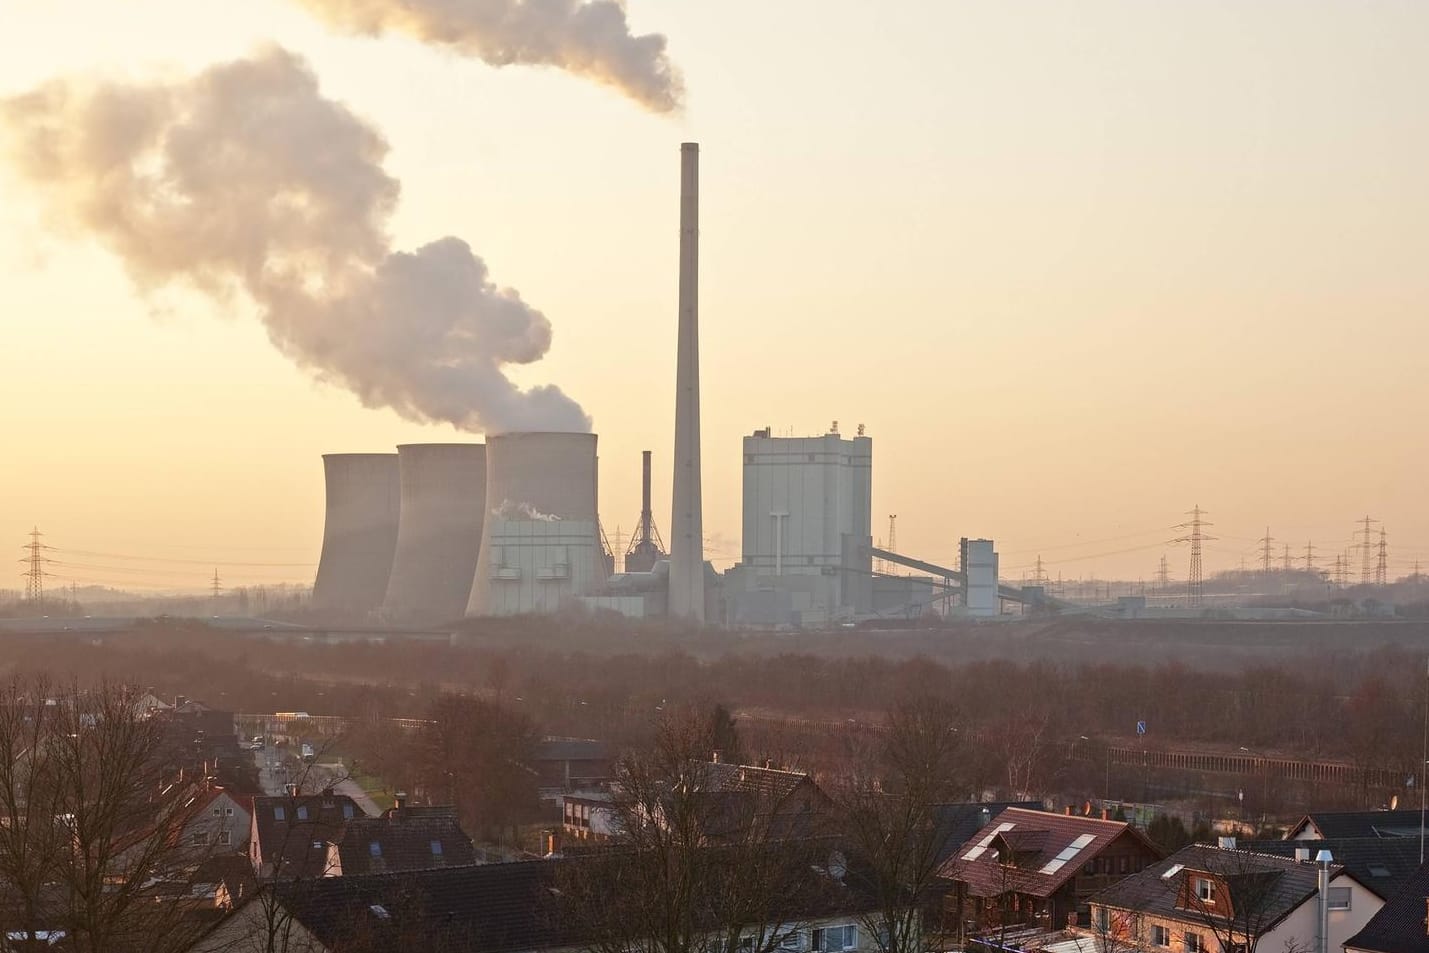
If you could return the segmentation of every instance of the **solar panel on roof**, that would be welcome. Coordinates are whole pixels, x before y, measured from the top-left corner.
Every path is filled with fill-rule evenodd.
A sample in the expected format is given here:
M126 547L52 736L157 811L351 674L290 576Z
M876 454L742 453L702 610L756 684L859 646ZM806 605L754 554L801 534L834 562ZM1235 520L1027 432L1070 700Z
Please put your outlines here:
M1058 871L1095 840L1095 835L1089 834L1084 834L1078 836L1051 861L1044 866L1040 872L1046 874L1054 873Z
M963 856L963 860L975 860L985 852L997 835L1013 829L1015 827L1015 823L1004 823L999 825L989 834Z
M1170 879L1180 872L1184 869L1184 865L1180 864L1175 864L1161 875L1161 879L1165 880Z

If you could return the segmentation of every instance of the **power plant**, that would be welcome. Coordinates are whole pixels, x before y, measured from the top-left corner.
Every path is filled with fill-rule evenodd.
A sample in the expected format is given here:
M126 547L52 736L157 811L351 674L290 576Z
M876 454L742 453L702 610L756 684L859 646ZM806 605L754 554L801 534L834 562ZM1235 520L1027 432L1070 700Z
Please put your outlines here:
M398 466L400 474L400 507L396 549L381 611L387 619L398 622L427 623L448 621L462 616L466 612L478 559L486 510L486 447L481 444L411 444L398 446Z
M874 546L872 532L873 443L860 424L854 437L841 436L836 422L825 435L776 438L767 427L743 439L743 524L741 561L720 577L704 558L699 357L699 145L683 142L680 151L679 268L673 464L668 556L652 516L652 453L642 453L642 505L639 525L618 574L599 519L597 434L529 431L489 434L485 444L404 444L396 454L332 454L325 457L328 498L322 557L314 592L314 607L405 624L433 624L466 616L497 616L553 612L572 604L636 617L659 616L740 626L819 626L882 618L914 618L929 612L977 617L1000 615L1003 602L1036 602L1044 596L998 584L996 552L990 540L961 540L959 568L946 568ZM914 570L912 575L887 571L890 565Z

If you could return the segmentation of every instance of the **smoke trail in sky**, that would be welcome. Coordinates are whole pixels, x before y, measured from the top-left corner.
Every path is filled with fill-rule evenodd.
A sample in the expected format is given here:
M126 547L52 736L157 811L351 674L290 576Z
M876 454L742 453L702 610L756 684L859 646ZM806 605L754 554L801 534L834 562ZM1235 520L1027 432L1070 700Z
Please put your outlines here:
M679 107L683 92L680 78L666 55L666 38L660 34L633 35L620 0L296 0L302 6L335 27L366 34L404 33L427 43L449 47L495 66L519 64L553 66L617 89L652 110L665 113Z
M320 379L349 388L367 407L390 407L407 419L448 423L466 430L589 430L590 420L577 404L554 386L519 389L505 374L506 365L537 362L551 346L551 323L514 291L494 285L484 262L460 238L444 237L411 252L393 251L385 230L400 188L381 166L388 147L380 134L341 104L321 95L315 76L298 56L271 47L246 59L218 65L179 82L144 84L56 81L0 103L0 123L12 138L10 156L17 169L44 194L59 222L93 235L121 258L135 283L148 290L185 283L217 297L243 291L256 303L273 344Z

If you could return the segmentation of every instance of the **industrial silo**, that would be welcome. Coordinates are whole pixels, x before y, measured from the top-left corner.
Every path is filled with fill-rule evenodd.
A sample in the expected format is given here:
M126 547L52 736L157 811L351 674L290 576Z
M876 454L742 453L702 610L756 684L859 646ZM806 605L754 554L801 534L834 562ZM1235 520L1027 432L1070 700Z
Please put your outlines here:
M394 559L383 605L383 615L395 621L431 623L460 618L466 610L479 552L485 511L486 449L482 444L411 444L398 447L400 482L400 518Z
M326 510L322 551L313 593L314 608L361 614L378 608L386 591L398 532L399 510L399 485L398 454L385 454L325 454Z
M595 434L527 432L490 436L487 442L486 510L481 545L467 610L467 615L500 615L553 611L570 598L592 592L605 581L604 562L597 515L597 439Z

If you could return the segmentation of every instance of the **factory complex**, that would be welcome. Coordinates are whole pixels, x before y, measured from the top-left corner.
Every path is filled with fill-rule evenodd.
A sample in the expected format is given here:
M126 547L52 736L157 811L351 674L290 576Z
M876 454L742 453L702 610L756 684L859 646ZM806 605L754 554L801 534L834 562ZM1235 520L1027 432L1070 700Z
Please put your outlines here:
M326 520L312 607L343 617L407 625L435 625L459 618L554 612L573 604L639 618L666 617L740 627L816 627L928 615L987 617L1001 615L1003 602L1037 603L1040 592L1000 586L997 557L992 541L962 539L957 568L918 561L874 545L872 530L873 447L861 424L852 438L841 435L836 422L825 434L808 437L775 437L767 426L743 438L742 557L721 575L704 559L701 469L698 308L698 145L681 146L680 259L675 431L668 551L652 517L652 454L642 455L643 499L638 529L618 568L599 518L597 434L565 432L511 432L489 435L485 443L409 444L388 453L325 454Z

